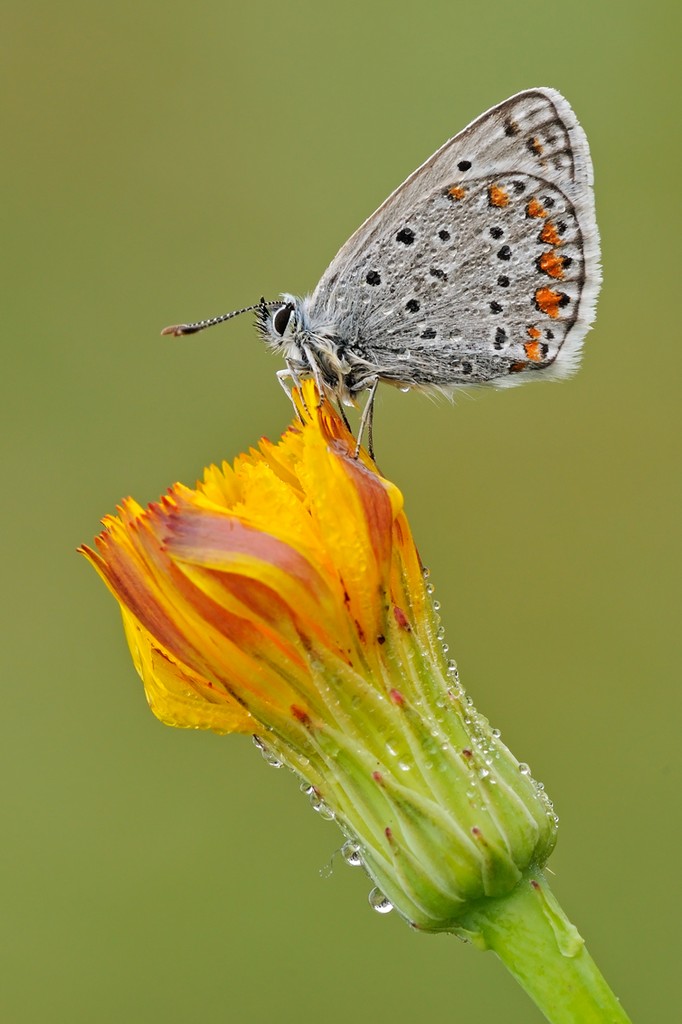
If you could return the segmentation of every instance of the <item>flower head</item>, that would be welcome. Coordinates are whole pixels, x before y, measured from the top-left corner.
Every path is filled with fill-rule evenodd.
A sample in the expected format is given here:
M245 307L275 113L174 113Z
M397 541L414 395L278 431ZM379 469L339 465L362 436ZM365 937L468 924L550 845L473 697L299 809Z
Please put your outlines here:
M555 823L550 803L464 694L454 664L445 659L439 622L405 514L401 492L380 474L364 452L354 458L355 441L331 406L308 381L298 396L299 418L275 445L266 440L230 465L211 466L194 490L177 483L159 502L144 509L129 498L107 519L94 549L82 548L118 600L131 653L154 714L169 725L253 734L272 760L284 762L306 781L316 806L335 816L355 853L387 898L414 926L433 931L463 929L467 908L482 899L510 892L529 865L544 863L555 842Z

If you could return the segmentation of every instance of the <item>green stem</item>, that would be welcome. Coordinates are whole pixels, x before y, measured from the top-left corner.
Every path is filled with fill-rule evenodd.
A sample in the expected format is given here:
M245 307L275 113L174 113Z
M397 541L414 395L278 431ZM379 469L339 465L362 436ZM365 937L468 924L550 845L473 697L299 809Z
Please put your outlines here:
M468 915L463 923L470 936L494 951L552 1024L630 1024L629 1018L612 992L587 951L580 935L565 915L552 893L541 870L529 870L511 894L505 897L483 900Z

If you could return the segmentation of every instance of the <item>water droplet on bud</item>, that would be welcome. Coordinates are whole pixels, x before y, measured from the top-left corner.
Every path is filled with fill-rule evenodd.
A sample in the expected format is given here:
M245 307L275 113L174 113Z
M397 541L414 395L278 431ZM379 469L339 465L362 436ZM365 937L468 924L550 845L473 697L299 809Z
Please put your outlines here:
M362 866L362 859L359 846L351 840L347 840L342 847L341 852L344 859L349 866Z
M311 805L314 811L315 811L325 820L334 820L335 816L334 812L328 806L320 797L314 789L310 795Z
M381 914L386 914L393 910L393 905L377 886L371 890L368 897L370 905L375 911Z
M457 665L455 659L450 659L447 665L447 669L448 675L452 678L454 682L459 682L459 674Z
M283 762L274 754L258 736L254 735L252 738L254 743L261 753L264 760L271 766L277 768L282 767Z

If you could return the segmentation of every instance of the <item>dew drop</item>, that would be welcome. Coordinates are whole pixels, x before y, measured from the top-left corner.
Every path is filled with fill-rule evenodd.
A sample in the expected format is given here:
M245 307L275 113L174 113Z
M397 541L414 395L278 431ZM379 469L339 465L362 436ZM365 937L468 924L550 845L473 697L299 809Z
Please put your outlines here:
M381 914L386 914L393 910L393 905L377 886L370 891L368 898L371 907L377 912Z
M438 639L443 639L445 635L445 627L441 625L441 626L438 627L437 634Z
M432 604L433 609L437 612L441 609L441 605L440 601L436 600L434 600Z
M346 863L350 866L362 866L362 859L359 846L351 840L347 840L342 846L341 853Z
M263 758L270 767L278 768L282 767L283 763L281 759L274 754L258 736L254 735L252 738L254 743L261 753Z
M501 736L501 731L499 728L496 728L492 729L491 734L494 738L499 739Z
M447 654L449 651L449 646L445 641L442 645L442 649L444 654Z
M433 584L429 583L427 583L425 588L427 593L431 596L434 592L435 588Z
M426 567L424 567L422 571L422 575L425 580L427 580L430 576L430 569Z
M530 766L526 763L520 763L518 767L521 774L526 776L530 775Z
M309 796L315 792L314 787L305 781L300 784L300 789L304 794Z
M314 790L310 797L312 808L325 820L334 820L335 814L328 806L318 795Z
M406 772L410 771L411 767L408 763L401 761L398 762L398 767L401 771Z

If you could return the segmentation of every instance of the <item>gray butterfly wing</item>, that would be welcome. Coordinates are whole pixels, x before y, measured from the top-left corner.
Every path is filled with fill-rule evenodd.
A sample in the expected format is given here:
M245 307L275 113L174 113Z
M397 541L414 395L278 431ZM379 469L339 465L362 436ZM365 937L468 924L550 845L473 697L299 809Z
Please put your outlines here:
M535 89L518 94L487 112L449 141L407 179L358 230L336 255L307 304L312 322L330 322L344 342L355 366L350 384L358 391L372 374L401 384L442 387L471 383L516 383L522 371L543 370L543 376L564 376L578 365L581 343L592 321L600 283L599 239L594 210L592 167L587 140L568 102L554 89Z

